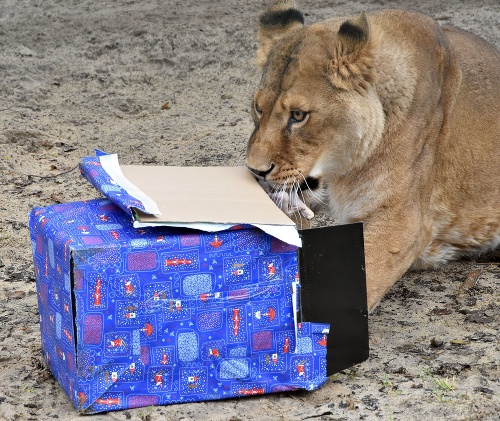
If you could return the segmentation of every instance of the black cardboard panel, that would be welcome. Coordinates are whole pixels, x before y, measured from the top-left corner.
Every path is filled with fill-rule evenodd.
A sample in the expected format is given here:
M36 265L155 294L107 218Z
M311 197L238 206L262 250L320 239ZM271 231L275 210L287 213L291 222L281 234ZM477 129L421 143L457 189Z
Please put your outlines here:
M301 316L304 321L330 323L330 331L327 348L327 374L330 375L366 360L369 355L368 320L363 233L363 223L350 224L304 230L300 231L303 245L299 250L301 289Z

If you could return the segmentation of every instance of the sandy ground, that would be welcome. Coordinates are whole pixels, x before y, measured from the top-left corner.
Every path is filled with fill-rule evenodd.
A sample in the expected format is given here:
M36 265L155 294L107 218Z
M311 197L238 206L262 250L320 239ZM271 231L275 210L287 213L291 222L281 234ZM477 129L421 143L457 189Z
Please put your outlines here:
M92 154L95 147L118 154L123 164L170 165L243 165L244 147L253 127L249 114L251 93L260 76L254 62L257 20L264 7L264 1L212 0L0 0L0 292L0 419L17 420L80 419L75 410L47 369L41 357L36 296L27 223L28 211L34 206L93 198L99 196L80 176L76 168L81 157ZM134 409L91 417L96 420L220 419L224 420L333 419L442 420L496 419L500 410L499 330L500 252L476 260L455 262L438 271L407 274L393 289L370 318L371 358L366 362L331 377L320 391L266 396L236 400ZM301 2L309 23L334 15L344 15L390 7L409 7L472 31L500 48L500 5L497 0L429 1L380 0L368 1L310 0Z

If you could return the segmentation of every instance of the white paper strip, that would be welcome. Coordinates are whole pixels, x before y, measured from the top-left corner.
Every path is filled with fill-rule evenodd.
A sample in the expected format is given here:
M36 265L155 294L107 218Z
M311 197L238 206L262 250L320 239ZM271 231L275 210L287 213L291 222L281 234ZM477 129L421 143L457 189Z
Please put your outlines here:
M284 242L298 247L302 247L302 242L298 232L295 226L268 225L254 224L257 228L259 228L268 234Z
M200 230L207 232L216 232L225 230L229 229L235 225L233 224L227 224L205 223L191 223L169 222L163 222L159 223L134 221L134 228L159 227L169 227L188 228Z

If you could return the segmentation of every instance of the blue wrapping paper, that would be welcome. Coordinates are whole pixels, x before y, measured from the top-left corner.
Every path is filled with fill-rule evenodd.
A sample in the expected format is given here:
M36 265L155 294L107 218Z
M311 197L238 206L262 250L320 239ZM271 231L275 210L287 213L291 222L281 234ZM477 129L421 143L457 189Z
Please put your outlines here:
M329 325L296 321L300 295L296 247L284 243L255 228L242 225L226 231L211 233L175 228L134 228L130 216L107 198L33 209L29 217L41 324L43 353L53 373L78 410L89 413L145 406L220 399L300 389L314 390L326 380L326 343Z

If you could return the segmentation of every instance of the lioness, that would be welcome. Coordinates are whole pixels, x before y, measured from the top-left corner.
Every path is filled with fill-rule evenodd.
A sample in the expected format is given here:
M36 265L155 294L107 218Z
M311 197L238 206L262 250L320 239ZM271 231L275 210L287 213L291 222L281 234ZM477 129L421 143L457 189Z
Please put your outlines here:
M263 68L261 83L254 95L253 110L255 129L249 141L246 154L247 166L271 192L285 191L314 206L325 202L338 223L364 221L368 306L373 309L390 287L410 268L434 268L467 252L481 252L500 244L500 53L477 36L450 26L441 26L428 16L403 10L388 10L352 18L336 18L304 27L302 14L291 1L275 1L260 18L258 62Z

